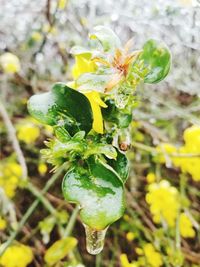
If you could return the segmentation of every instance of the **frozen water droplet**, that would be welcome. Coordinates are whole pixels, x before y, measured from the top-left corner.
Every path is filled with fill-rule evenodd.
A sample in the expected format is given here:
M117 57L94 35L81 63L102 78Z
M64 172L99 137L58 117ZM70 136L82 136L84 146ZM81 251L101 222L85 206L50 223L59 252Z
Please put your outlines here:
M92 254L93 255L99 254L102 250L104 246L104 241L107 229L108 229L108 227L103 230L97 230L93 229L88 226L84 224L86 236L86 246L88 253Z

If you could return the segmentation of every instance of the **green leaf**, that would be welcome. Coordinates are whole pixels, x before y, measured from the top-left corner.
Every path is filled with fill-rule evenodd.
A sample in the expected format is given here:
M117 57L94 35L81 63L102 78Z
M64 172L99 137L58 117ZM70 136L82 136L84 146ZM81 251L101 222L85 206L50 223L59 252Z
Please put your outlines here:
M85 73L81 75L80 76L76 81L76 85L79 90L83 92L94 91L101 92L102 94L105 90L106 85L111 78L112 78L111 74L101 74L89 73Z
M116 159L117 155L116 149L111 145L109 144L97 143L93 143L95 144L89 144L88 148L85 153L84 155L86 159L87 158L92 155L97 154L104 154L107 158L112 159Z
M55 264L59 261L63 259L68 253L72 251L77 244L77 240L73 237L67 237L57 241L49 248L47 250L44 257L46 263L51 266Z
M146 66L149 70L146 75L144 79L145 84L146 83L157 83L165 78L169 72L171 63L171 55L169 50L166 45L162 42L157 41L152 39L146 42L143 47L143 51L140 57L144 62L145 68Z
M125 113L123 109L121 109L121 110L116 107L114 101L112 100L108 100L104 103L108 106L107 107L106 109L102 109L103 118L107 121L110 122L112 122L118 125L119 128L127 128L132 120L132 114L130 113Z
M104 26L98 26L96 27L95 27L93 32L90 34L90 38L99 40L105 52L114 52L117 47L118 49L121 45L121 42L119 38L111 29Z
M49 93L38 94L31 97L28 102L28 109L30 114L36 119L42 123L54 126L55 125L63 126L68 132L72 135L81 130L85 131L87 133L91 130L92 126L93 117L91 107L88 99L84 95L77 91L68 87L65 83L56 83L53 87Z
M77 166L69 171L64 177L62 187L65 198L70 202L79 204L81 208L80 215L83 223L94 229L99 230L105 229L109 225L117 220L123 215L124 211L124 198L123 185L117 175L113 172L111 168L107 168L102 164L98 161L93 161L89 161L89 169L83 168Z
M128 177L129 173L129 163L127 158L125 154L124 154L119 151L117 151L117 156L116 160L110 159L112 160L108 160L108 164L116 171L122 180L125 185L125 183Z

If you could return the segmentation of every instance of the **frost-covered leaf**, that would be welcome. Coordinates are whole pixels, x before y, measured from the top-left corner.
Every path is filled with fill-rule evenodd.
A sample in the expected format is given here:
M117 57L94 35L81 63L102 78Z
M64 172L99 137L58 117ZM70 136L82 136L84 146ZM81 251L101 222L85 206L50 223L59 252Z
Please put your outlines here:
M64 178L62 186L64 197L70 202L79 204L81 209L80 214L83 223L94 229L99 230L105 229L109 225L117 220L123 215L124 209L124 199L123 184L119 178L111 168L107 168L102 164L98 161L93 161L89 161L89 169L76 166L67 173Z
M30 114L36 119L42 123L54 126L55 125L63 126L71 135L75 134L78 131L83 130L87 133L91 130L92 126L93 118L91 107L89 102L87 98L81 93L69 87L63 83L56 83L48 93L38 94L31 97L28 102L28 109Z
M162 80L166 77L170 69L171 61L171 55L169 50L166 45L162 42L155 40L151 39L145 43L143 47L143 51L140 58L144 61L144 64L149 70L145 77L144 78L144 82L147 83L157 83Z
M121 42L119 38L111 29L104 26L96 26L93 31L90 35L91 40L92 39L96 39L99 40L102 45L103 48L105 52L111 52L115 51L115 49L120 47L121 46Z

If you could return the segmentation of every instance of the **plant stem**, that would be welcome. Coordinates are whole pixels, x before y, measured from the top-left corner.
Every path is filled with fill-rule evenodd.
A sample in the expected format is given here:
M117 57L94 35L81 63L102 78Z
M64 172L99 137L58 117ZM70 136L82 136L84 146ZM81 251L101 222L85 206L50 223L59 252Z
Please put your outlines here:
M53 215L55 215L57 211L56 210L51 204L43 195L42 193L41 195L41 191L31 183L29 182L27 185L26 189L28 189L35 197L39 199L49 212Z
M0 102L0 113L2 117L4 122L7 129L10 140L12 143L13 149L15 150L17 157L18 160L20 165L21 165L22 171L22 179L26 181L28 177L28 172L27 167L23 153L19 144L18 140L16 136L16 131L10 119L6 109L1 101Z
M19 223L17 228L11 235L7 241L1 246L0 251L0 256L2 255L9 245L11 245L13 241L17 236L17 235L23 227L28 219L34 211L38 205L41 199L42 198L37 198L28 209L24 215ZM44 195L48 190L55 182L59 177L62 172L65 168L67 166L63 165L48 181L45 186L41 192L41 195Z
M101 262L101 259L102 253L100 253L96 255L96 263L95 267L100 267L101 265L100 266Z
M73 229L76 219L77 216L79 211L79 205L77 205L74 209L68 223L63 235L63 237L66 237L70 235Z

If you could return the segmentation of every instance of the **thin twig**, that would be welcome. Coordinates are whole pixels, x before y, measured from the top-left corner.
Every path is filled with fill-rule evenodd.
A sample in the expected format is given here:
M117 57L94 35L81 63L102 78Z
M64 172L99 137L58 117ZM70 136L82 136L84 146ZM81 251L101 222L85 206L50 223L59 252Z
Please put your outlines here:
M20 165L21 165L22 171L22 178L23 180L27 180L28 176L28 171L24 156L19 144L18 140L16 136L16 131L13 125L5 108L2 102L0 102L0 113L2 117L4 122L7 129L10 140L12 143L13 149L15 150L17 157L18 160Z
M77 205L74 209L72 214L70 218L66 228L64 232L63 237L66 237L70 235L73 229L75 222L76 222L76 218L78 214L79 210L79 205Z
M41 199L37 198L28 209L22 218L18 225L17 229L13 232L5 243L1 245L0 252L0 256L4 253L8 246L10 246L21 230L25 224L28 219L34 211L38 205ZM48 181L45 186L41 192L41 195L44 195L48 190L55 182L59 177L62 172L66 167L64 164Z

